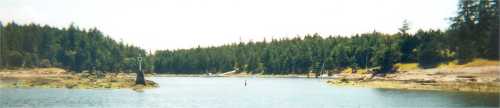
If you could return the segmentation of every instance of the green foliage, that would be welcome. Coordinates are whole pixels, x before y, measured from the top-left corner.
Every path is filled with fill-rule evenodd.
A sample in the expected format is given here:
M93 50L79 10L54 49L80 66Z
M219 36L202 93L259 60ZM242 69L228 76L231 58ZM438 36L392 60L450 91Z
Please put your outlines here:
M444 41L443 38L446 35L439 31L430 30L429 32L419 31L415 34L415 37L422 43L418 46L417 51L417 55L419 66L419 67L426 68L432 68L437 66L440 62L445 60L445 54L441 53L446 50L442 42L440 41Z
M398 38L392 37L385 37L387 38L383 38L382 43L380 43L380 47L381 46L375 53L374 62L377 63L378 66L380 66L380 72L393 72L393 66L397 61L398 63L401 53L396 49L400 46L397 46Z
M444 32L437 30L419 31L414 34L409 33L410 25L405 19L399 33L395 34L385 34L377 32L359 34L348 36L320 36L318 33L301 37L273 39L260 42L245 42L233 43L215 47L200 47L188 49L168 50L161 50L152 55L147 56L143 49L118 42L104 35L97 29L83 30L73 25L62 29L34 24L20 25L13 22L4 25L0 23L0 67L24 67L57 66L79 72L92 69L115 72L121 71L130 72L137 68L135 57L146 56L144 64L146 71L164 73L197 74L232 71L271 74L305 74L312 71L317 72L318 66L327 70L340 70L348 68L354 69L374 67L380 67L381 72L392 72L394 63L403 62L418 62L420 67L433 67L442 61L456 59L462 64L475 58L499 59L499 24L497 0L460 0L457 16L450 18L453 24Z
M391 65L399 59L397 47L394 47L389 50L386 56L379 56L376 54L383 54L379 51L385 51L386 42L391 46L396 46L398 41L393 35L384 34L375 32L348 37L338 36L331 36L324 38L318 34L307 35L302 38L298 37L292 38L273 39L269 42L265 41L261 42L235 43L217 47L193 48L189 49L169 50L157 51L154 56L156 58L154 62L155 71L161 73L187 73L224 72L238 69L241 71L269 74L304 74L311 71L316 72L325 64L324 68L328 70L351 68L355 69L369 67L378 66L382 63L370 63L378 59L391 60L387 65Z
M397 35L401 36L398 43L400 48L401 56L401 62L407 63L410 62L416 62L416 57L415 52L414 52L417 47L418 43L419 45L417 38L407 33L407 30L409 30L408 24L405 19L405 21L402 28L400 28L401 32L400 31Z
M127 59L134 58L140 55L145 56L145 51L137 47L119 43L108 37L103 35L99 30L95 29L82 30L72 24L70 27L61 29L48 26L47 25L43 26L36 24L19 25L14 22L12 22L5 25L6 26L0 25L0 58L1 62L0 67L41 67L52 66L61 67L78 72L88 71L95 67L98 70L111 72L126 71L131 71L136 68L135 65L126 65L124 64L132 64L123 60Z
M499 47L498 40L499 34L498 30L499 24L497 0L460 0L458 12L456 17L450 19L454 22L450 27L449 39L451 40L451 50L456 51L457 53L456 57L461 65L462 64L472 60L473 58L480 57L488 58L493 59L498 59L499 57L498 51Z

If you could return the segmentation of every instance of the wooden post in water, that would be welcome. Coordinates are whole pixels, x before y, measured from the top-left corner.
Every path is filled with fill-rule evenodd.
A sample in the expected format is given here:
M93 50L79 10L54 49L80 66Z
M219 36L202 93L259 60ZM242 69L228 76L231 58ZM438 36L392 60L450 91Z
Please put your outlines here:
M139 57L137 58L139 67L139 72L138 70L136 77L137 75L136 80L136 85L140 84L145 85L146 85L144 75L144 73L141 66L142 64L142 57Z

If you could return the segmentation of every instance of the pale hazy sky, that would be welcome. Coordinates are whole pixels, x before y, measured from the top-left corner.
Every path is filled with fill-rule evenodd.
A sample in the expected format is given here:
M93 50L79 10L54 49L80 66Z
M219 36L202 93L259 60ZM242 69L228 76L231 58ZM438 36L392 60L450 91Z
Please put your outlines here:
M257 40L285 37L293 37L310 33L319 33L324 36L331 35L348 35L367 32L375 30L388 33L395 33L405 18L409 21L414 32L417 28L426 29L445 29L449 24L448 18L455 15L458 1L454 0L0 0L0 21L7 22L13 21L23 24L32 22L40 24L46 24L59 27L68 27L72 22L81 27L86 28L96 27L106 34L117 40L139 46L143 48L152 50L186 48L195 47L199 45L204 46L220 45L245 40Z

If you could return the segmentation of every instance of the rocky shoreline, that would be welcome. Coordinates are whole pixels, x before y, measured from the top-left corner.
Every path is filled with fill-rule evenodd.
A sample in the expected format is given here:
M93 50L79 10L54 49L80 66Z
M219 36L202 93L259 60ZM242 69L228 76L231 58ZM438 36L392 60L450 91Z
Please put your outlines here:
M328 82L326 83L336 86L364 87L377 88L402 89L417 90L433 90L456 91L481 92L494 93L500 93L500 67L496 65L491 65L489 66L483 66L461 67L446 68L424 69L400 70L395 73L386 74L385 76L373 76L370 74L338 74L338 78L326 81Z
M38 68L34 69L22 69L4 70L0 70L0 87L13 88L57 88L80 89L91 89L98 88L113 89L130 88L135 90L142 91L142 89L154 88L158 87L158 84L150 80L146 80L146 85L135 85L135 78L133 75L122 73L109 73L98 76L87 73L76 73L68 72L62 69L56 68Z
M463 82L444 82L422 81L410 81L406 80L402 81L392 80L361 80L357 81L349 80L341 80L335 79L337 80L329 80L326 82L335 86L339 86L360 87L378 88L397 89L420 90L432 90L455 91L462 91L479 92L496 93L500 93L500 85L497 83L485 83Z

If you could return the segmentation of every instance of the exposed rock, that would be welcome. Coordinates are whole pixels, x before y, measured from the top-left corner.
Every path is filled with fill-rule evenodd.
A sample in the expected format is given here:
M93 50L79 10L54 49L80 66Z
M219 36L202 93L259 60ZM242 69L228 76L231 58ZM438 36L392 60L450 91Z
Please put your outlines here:
M366 77L362 80L356 79L361 75L355 74L345 74L333 75L338 76L337 79L327 81L327 83L334 85L341 86L351 86L366 87L383 88L406 89L431 90L441 90L462 91L485 92L491 92L500 93L500 67L496 65L494 66L454 67L452 68L443 68L423 69L405 70L405 72L398 72L384 75L378 75L366 76L371 78L366 78ZM342 81L345 79L346 81Z
M50 69L34 69L30 70L8 70L8 72L0 72L0 87L16 87L25 88L29 87L52 88L59 88L80 89L103 88L131 88L135 86L135 80L130 75L126 74L116 74L112 73L104 74L103 78L98 78L94 75L87 73L78 73L78 74L66 72L58 72L46 71ZM153 88L158 87L158 84L148 80L144 80L146 85L142 88Z

